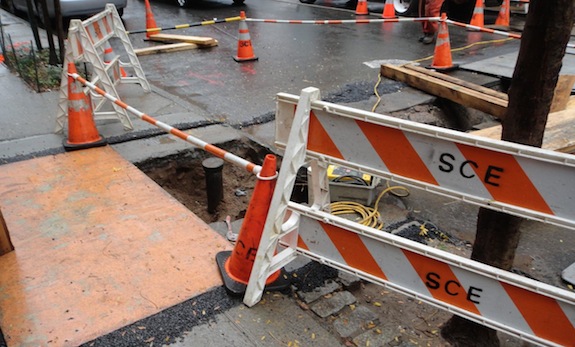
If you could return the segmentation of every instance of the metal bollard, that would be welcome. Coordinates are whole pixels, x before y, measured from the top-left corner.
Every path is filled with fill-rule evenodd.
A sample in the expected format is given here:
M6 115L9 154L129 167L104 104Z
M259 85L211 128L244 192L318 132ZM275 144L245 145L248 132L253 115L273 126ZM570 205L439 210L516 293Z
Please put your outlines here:
M205 172L206 187L207 197L207 209L209 213L215 213L217 209L218 204L223 198L223 182L222 171L224 162L221 158L213 157L203 160L202 165Z

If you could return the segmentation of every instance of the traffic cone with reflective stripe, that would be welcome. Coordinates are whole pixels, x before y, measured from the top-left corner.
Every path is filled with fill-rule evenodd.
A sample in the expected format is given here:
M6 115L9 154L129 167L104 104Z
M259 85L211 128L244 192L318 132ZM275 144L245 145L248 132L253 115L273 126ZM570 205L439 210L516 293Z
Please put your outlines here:
M357 2L355 14L358 15L365 15L369 14L367 0L358 0Z
M473 13L470 23L470 25L472 25L483 28L484 26L484 4L483 0L476 0L476 4Z
M112 48L109 42L107 41L106 40L105 46L103 60L104 64L110 64L114 58L115 56ZM124 69L120 66L119 65L119 70L122 77L127 77L127 74ZM114 75L114 79L115 81L119 80L119 76ZM113 73L116 74L116 72Z
M225 251L217 253L216 260L227 291L230 295L244 295L250 277L268 213L277 178L276 165L276 156L269 154L265 158L260 172L243 222L233 251ZM289 285L289 281L282 272L284 270L278 270L269 277L266 282L266 289L275 291L284 289Z
M239 31L238 48L237 55L233 57L236 62L240 62L256 60L258 59L254 54L249 32L245 19L246 17L244 11L240 11L240 16Z
M90 97L84 93L81 84L69 75L68 78L68 139L64 141L64 147L66 151L70 151L102 146L107 144L106 140L98 133L93 117L92 107ZM78 74L74 63L68 63L68 74Z
M510 0L503 0L500 9L498 16L495 22L496 25L507 26L511 25L510 24Z
M158 28L158 26L154 18L149 1L150 0L145 0L146 25L146 38L149 39L151 35L157 34L161 30L149 30L151 29Z
M446 13L442 13L438 31L433 61L431 67L437 70L448 70L457 67L453 64L452 60L450 42L448 28L446 21L447 17Z
M395 13L395 9L392 0L386 0L385 3L384 9L382 14L382 18L386 19L390 19L397 18L396 14Z

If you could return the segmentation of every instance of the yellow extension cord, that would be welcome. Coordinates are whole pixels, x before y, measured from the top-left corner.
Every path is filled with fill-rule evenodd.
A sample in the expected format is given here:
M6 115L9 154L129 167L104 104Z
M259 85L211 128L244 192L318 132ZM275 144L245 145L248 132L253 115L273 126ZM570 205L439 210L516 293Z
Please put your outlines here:
M389 192L397 196L404 197L410 194L409 193L408 189L402 186L389 186L389 182L387 182L387 188L382 191L378 196L376 200L373 208L353 201L346 201L334 202L330 204L331 214L335 215L352 214L358 215L357 219L360 224L380 230L384 227L384 223L378 210L379 202L384 195ZM404 192L402 193L397 193L398 189Z

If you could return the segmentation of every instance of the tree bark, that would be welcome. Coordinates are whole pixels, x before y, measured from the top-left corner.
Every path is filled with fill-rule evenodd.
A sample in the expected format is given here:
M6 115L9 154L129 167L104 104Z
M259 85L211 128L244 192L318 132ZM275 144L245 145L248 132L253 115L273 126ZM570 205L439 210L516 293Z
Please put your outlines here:
M574 0L531 0L515 69L509 91L509 102L507 111L503 121L502 140L541 147L547 119L566 48L574 22L575 4ZM478 261L509 271L513 264L516 249L521 235L520 226L522 218L483 208L479 209L476 236L471 258ZM442 336L455 346L497 346L498 342L495 331L454 315L442 328Z

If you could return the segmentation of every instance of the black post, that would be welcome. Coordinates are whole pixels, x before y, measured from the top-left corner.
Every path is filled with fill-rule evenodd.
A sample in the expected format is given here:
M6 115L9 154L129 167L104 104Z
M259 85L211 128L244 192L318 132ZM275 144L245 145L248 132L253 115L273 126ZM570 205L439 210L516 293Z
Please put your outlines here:
M27 12L29 23L30 23L37 49L39 50L43 50L38 30L38 25L34 11L32 0L26 0L27 8Z
M223 198L223 180L222 171L224 162L221 158L214 157L206 159L201 163L205 172L208 212L211 213L215 213L217 209L218 204Z
M65 49L64 42L65 34L64 36L63 19L61 12L60 0L54 0L55 17L56 25L56 32L58 40L58 55L61 63L64 64L64 53Z

